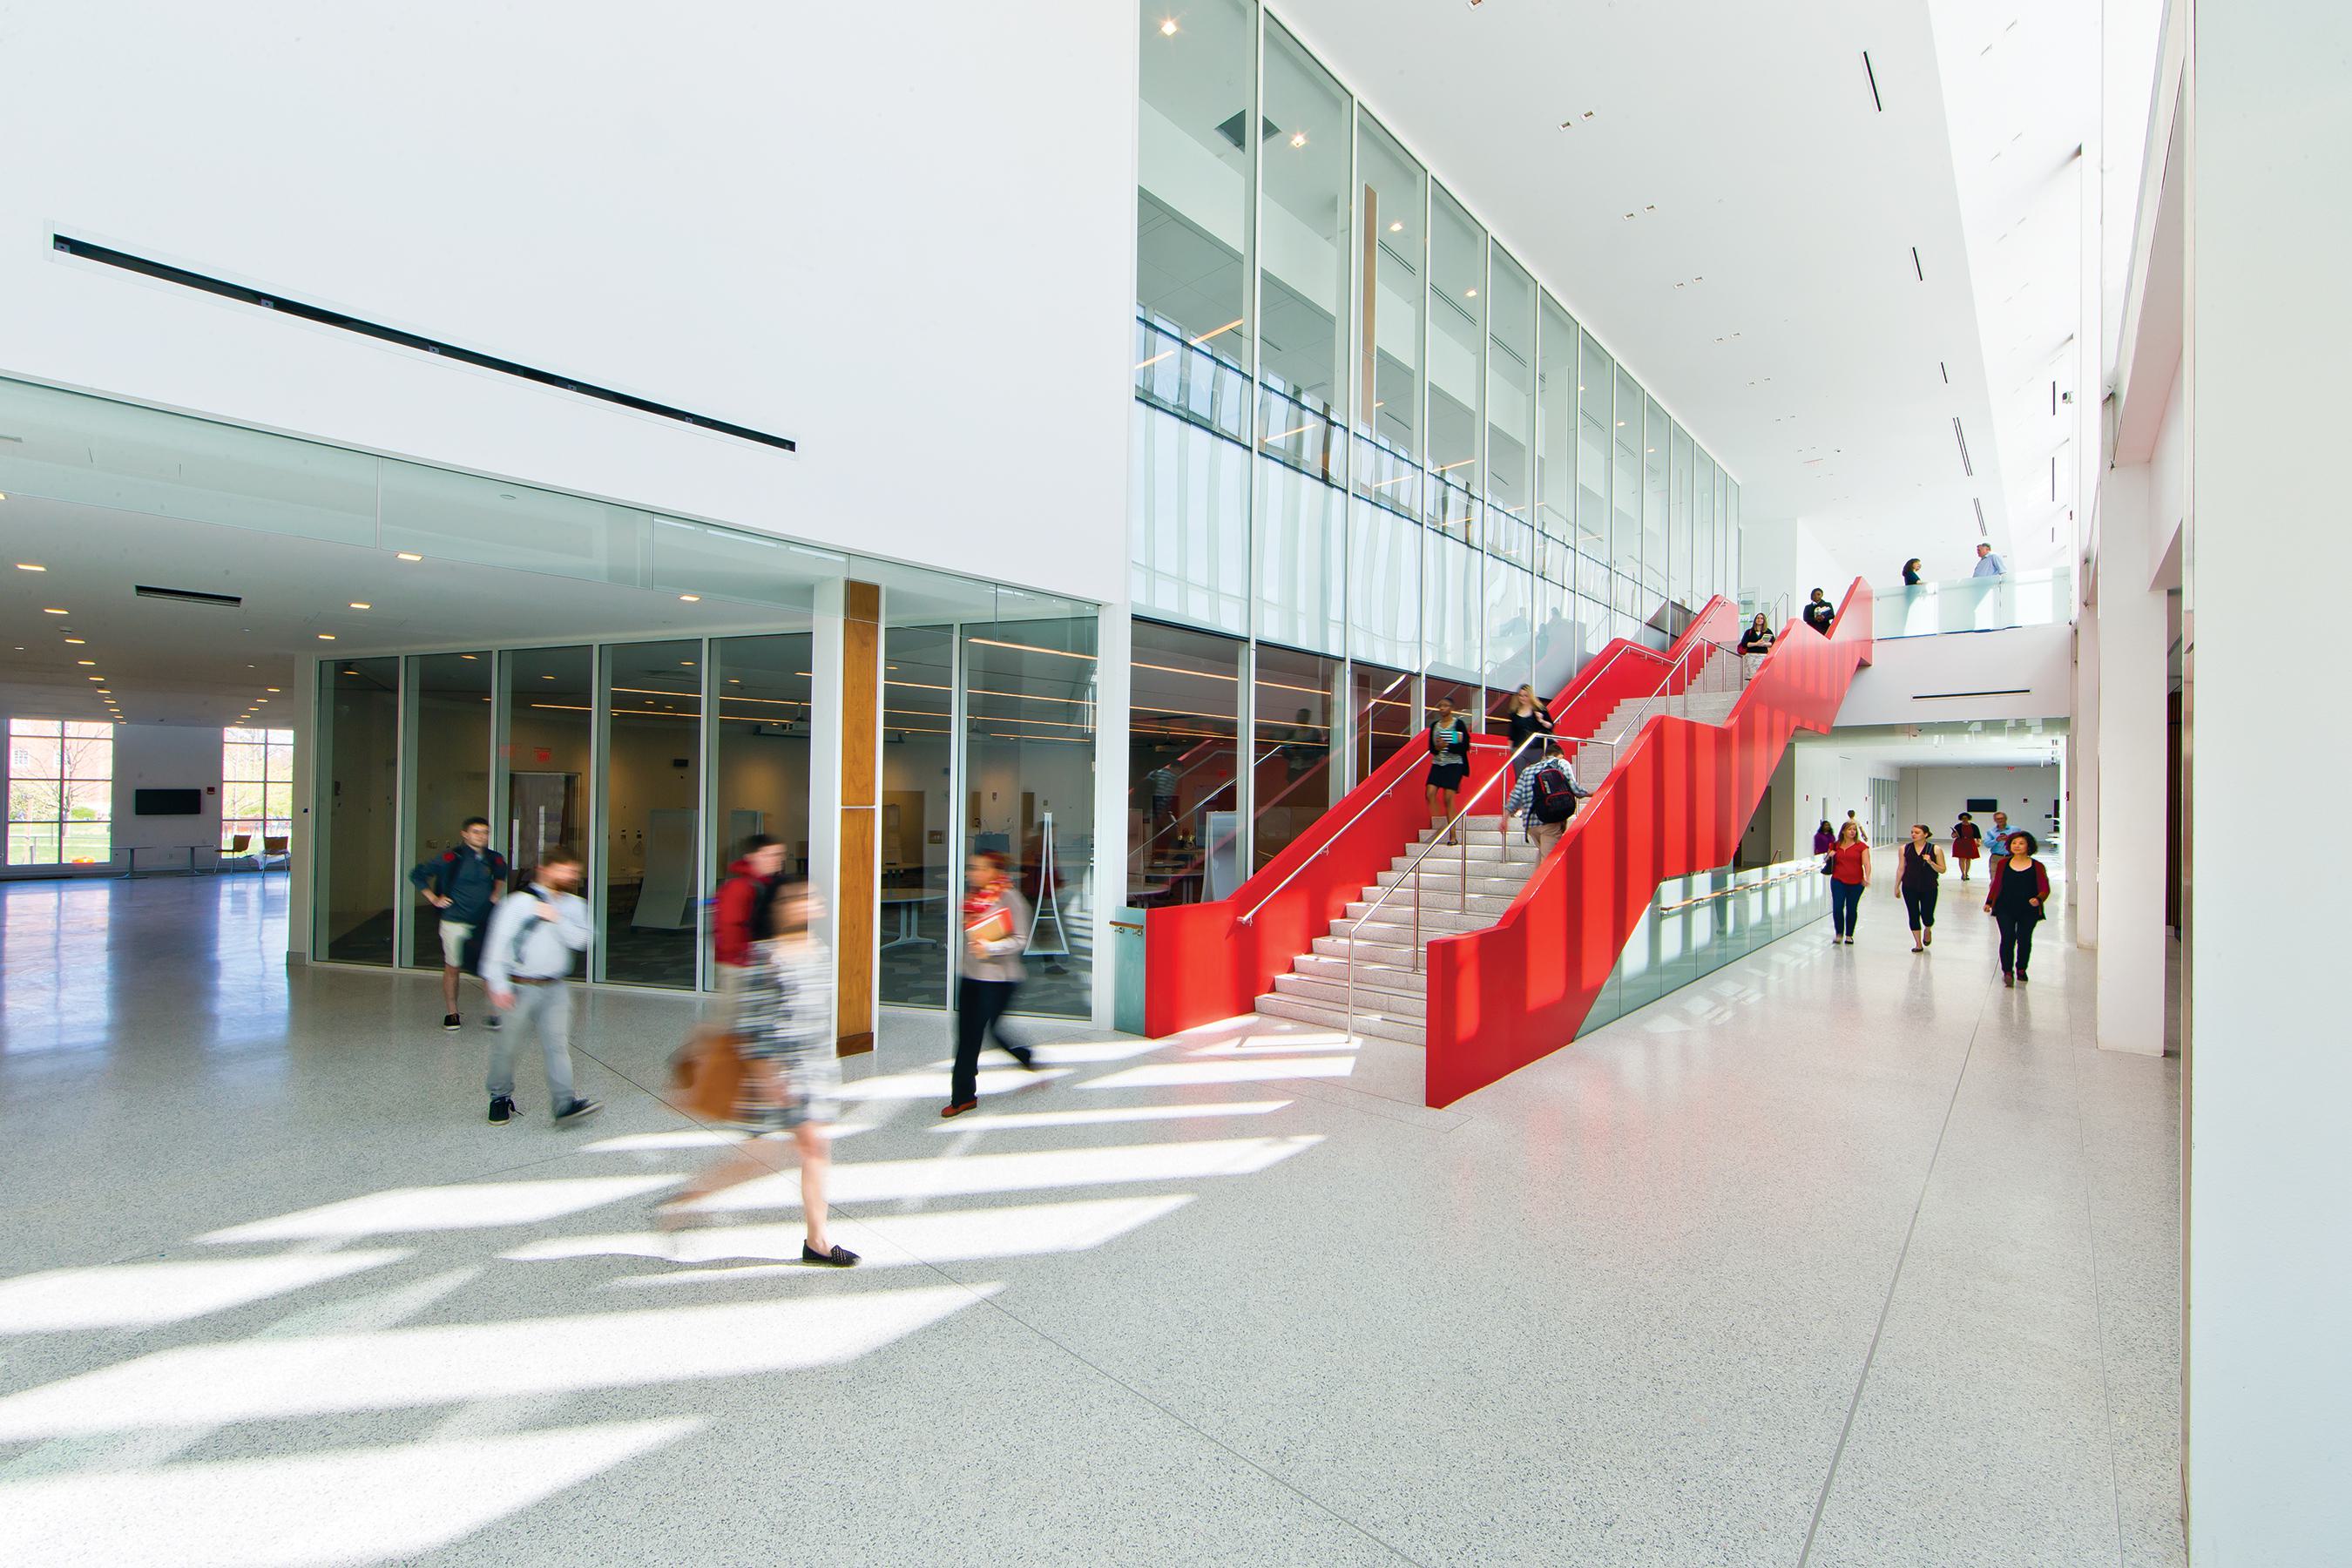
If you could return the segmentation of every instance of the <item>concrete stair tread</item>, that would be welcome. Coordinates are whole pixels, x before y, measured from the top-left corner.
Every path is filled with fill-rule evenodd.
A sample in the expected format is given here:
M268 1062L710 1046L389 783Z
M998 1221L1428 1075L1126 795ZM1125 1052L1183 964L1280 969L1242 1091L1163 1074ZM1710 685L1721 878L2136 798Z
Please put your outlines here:
M1349 1030L1350 1024L1344 1007L1270 993L1257 997L1256 1011L1262 1015L1321 1025L1336 1030ZM1387 1038L1417 1045L1425 1045L1425 1030L1420 1019L1400 1018L1364 1010L1360 1006L1352 1020L1353 1034Z

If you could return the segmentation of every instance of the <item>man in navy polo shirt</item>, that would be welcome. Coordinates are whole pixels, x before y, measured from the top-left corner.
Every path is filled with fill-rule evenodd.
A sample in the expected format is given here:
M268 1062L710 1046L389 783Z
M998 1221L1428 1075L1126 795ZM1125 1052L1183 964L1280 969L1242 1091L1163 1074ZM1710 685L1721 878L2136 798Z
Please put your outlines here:
M439 912L439 932L443 956L444 1029L455 1032L463 1023L457 1009L458 981L473 935L487 925L492 907L504 893L510 868L503 857L488 847L490 830L486 817L473 816L464 821L457 846L412 869L410 880ZM499 1017L494 1009L486 1019L488 1027L499 1028Z

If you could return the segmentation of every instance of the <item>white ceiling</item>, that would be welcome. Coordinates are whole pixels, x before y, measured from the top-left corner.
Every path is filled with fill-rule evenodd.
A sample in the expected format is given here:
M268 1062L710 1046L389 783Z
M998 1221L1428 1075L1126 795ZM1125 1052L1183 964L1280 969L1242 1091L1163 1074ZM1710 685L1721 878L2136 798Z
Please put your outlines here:
M1745 521L1803 518L1845 569L1887 580L1915 553L1936 577L1967 573L1981 500L1990 540L2026 567L2048 558L2046 506L2048 443L2021 416L2076 296L2075 233L2058 221L2063 159L2097 117L2097 0L1953 4L1955 47L2000 40L1969 60L1964 120L1948 117L1928 0L1771 6L1734 0L1570 6L1528 0L1280 0L1300 34L1696 436L1740 481ZM2015 224L2015 213L2042 220L1980 267L1974 231ZM1955 169L2001 148L2008 170L1963 181ZM2088 37L2088 80L2067 74ZM1962 468L1955 417L1967 437L1975 475Z
M1791 745L1828 752L1854 760L1899 767L1938 766L2052 766L2059 762L2069 726L2065 719L1952 721L1915 725L1840 726L1832 736L1798 735Z
M413 648L446 648L751 629L787 630L792 612L709 599L689 605L671 594L439 561L401 562L390 552L12 494L0 506L0 699L11 710L68 718L110 718L99 689L110 689L127 721L228 725L250 711L257 723L274 720L290 705L299 659ZM242 597L236 610L135 596L141 584ZM15 569L20 562L46 566L39 574Z

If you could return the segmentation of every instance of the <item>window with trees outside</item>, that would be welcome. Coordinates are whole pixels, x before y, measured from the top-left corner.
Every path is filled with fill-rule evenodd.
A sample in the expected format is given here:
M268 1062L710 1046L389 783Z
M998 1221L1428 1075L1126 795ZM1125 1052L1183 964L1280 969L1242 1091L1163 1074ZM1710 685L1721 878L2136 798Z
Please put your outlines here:
M261 852L268 838L291 836L294 732L290 730L231 727L223 731L223 792L220 848L228 852L253 854Z
M103 863L111 859L113 723L105 721L79 721L17 718L9 721L7 859L9 866Z

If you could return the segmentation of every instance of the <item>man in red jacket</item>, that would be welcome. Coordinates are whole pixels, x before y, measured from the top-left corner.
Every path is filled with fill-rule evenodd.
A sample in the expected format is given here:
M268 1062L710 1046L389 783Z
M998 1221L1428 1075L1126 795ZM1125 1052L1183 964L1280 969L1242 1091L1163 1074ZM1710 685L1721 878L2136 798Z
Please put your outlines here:
M785 856L784 846L766 835L754 835L746 840L740 856L730 867L716 895L713 925L714 945L721 1023L731 1027L746 970L752 961L751 945L771 934L771 905L781 883Z

